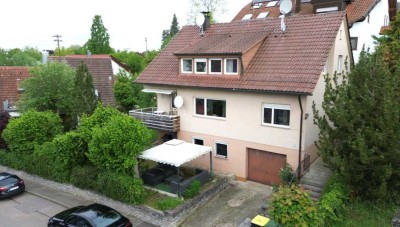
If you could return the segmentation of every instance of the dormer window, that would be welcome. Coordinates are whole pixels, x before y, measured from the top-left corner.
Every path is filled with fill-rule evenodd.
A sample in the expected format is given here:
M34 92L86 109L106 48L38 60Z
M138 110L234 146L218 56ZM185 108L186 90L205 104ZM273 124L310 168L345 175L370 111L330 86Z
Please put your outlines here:
M252 15L253 14L247 14L241 19L243 20L247 20L251 19Z
M225 59L225 74L238 74L238 59L236 58L229 58Z
M206 74L207 72L207 59L195 59L195 72L199 74Z
M218 58L216 59L211 59L209 60L210 70L210 74L221 74L222 72L222 59Z
M193 73L193 60L191 59L182 59L181 65L181 69L182 73Z

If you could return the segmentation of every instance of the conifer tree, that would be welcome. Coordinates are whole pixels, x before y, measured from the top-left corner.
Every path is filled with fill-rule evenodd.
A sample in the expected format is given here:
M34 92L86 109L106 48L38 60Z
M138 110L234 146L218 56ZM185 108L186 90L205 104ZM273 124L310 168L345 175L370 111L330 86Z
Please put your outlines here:
M110 43L109 41L110 37L103 23L102 19L100 15L96 15L93 19L93 23L91 27L91 37L86 44L86 48L93 54L109 54L113 52L112 48L110 47Z
M80 117L83 113L90 115L95 111L97 105L98 99L95 93L95 88L94 88L92 76L89 71L86 64L85 65L82 61L76 71L76 75L74 83L74 92L76 103L76 112Z

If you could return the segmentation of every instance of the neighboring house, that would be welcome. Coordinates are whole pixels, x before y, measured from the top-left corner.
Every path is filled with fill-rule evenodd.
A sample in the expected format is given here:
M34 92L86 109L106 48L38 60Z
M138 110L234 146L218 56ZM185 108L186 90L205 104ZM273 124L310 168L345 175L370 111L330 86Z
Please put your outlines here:
M317 13L327 13L337 11L346 11L350 30L351 43L355 62L358 62L359 55L363 47L372 52L375 46L373 36L379 36L382 26L387 26L389 23L389 18L392 19L395 11L396 0L292 0L292 11L296 15L300 15ZM254 19L276 18L280 16L279 5L279 1L271 0L254 0L248 4L234 17L233 21L241 20Z
M212 160L215 171L226 173L234 173L237 180L249 180L271 185L279 182L278 171L288 162L295 170L306 156L315 158L317 154L315 142L318 138L318 127L313 122L312 103L316 102L316 106L320 111L325 87L323 75L328 72L331 76L335 71L347 71L346 64L351 65L352 58L348 30L348 23L344 11L335 13L286 17L287 30L281 32L281 19L233 21L229 23L213 24L202 33L198 26L184 26L169 44L150 64L135 82L145 85L144 91L157 93L157 108L130 111L131 115L142 120L148 127L159 130L161 137L166 139L175 138L189 142L213 147ZM199 160L191 161L193 165L209 168L210 158L205 156Z
M16 102L18 101L20 93L24 90L18 86L22 80L30 76L29 74L28 67L20 66L0 66L0 112L7 111L12 116L20 116L16 106Z
M114 75L121 69L125 70L125 66L121 64L109 55L69 55L67 56L50 56L48 61L59 61L68 64L74 68L77 68L80 64L82 62L86 64L90 73L92 74L93 80L93 84L96 90L98 96L104 105L116 106L113 90L114 81L115 81Z

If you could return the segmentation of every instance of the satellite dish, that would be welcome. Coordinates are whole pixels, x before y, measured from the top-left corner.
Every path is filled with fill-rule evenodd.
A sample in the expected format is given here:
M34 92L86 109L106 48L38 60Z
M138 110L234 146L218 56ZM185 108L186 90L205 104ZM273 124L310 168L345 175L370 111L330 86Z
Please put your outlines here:
M292 1L290 0L281 0L280 5L280 12L285 15L289 13L292 9Z
M195 22L198 27L202 27L204 23L205 19L205 16L201 13L199 13L196 17L196 22Z
M183 106L183 98L180 96L176 96L174 99L174 103L175 107L180 108Z

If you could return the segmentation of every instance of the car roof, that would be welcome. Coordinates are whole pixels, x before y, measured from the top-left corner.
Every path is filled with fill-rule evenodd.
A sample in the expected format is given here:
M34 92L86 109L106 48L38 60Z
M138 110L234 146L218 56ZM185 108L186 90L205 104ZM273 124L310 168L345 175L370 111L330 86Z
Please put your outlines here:
M117 214L119 217L120 218L124 218L124 216L112 208L109 207L105 205L101 204L94 203L87 206L83 207L80 209L75 211L73 214L79 216L83 217L91 222L95 219L100 216L104 216L106 214L110 214L110 212Z
M2 180L8 178L12 176L16 176L7 172L1 172L0 175L0 180Z

